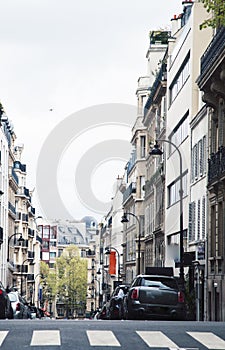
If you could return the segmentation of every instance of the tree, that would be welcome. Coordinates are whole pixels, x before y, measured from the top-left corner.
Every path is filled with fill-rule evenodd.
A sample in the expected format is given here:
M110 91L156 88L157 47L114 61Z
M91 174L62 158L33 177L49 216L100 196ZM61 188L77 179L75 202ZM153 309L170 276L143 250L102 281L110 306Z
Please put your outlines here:
M225 1L223 0L201 0L208 13L212 13L212 14L211 18L204 21L203 22L200 26L200 29L206 28L207 27L218 28L222 26L225 26Z
M50 270L49 265L42 261L40 264L40 272L41 276L40 280L42 287L42 302L47 304L53 300L54 300L57 293L57 283L56 285L57 278L55 270Z
M70 245L56 261L57 286L59 299L67 303L67 310L73 318L75 312L79 309L81 305L85 305L86 301L87 285L87 262L79 256L79 249L74 245Z

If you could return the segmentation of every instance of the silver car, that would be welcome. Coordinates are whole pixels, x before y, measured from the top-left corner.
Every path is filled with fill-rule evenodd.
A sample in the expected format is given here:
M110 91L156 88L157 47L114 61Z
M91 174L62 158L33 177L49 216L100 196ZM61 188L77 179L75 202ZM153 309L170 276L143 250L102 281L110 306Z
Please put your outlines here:
M29 309L25 300L21 297L17 291L13 291L7 294L11 302L11 304L13 311L13 318L16 319L28 319L30 316Z

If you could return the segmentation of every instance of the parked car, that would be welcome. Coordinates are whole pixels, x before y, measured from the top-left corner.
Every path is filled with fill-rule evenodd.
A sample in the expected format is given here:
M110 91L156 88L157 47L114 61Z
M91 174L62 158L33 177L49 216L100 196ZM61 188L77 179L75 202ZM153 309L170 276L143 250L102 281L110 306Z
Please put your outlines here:
M108 311L109 319L113 320L114 319L120 319L124 318L124 313L123 300L129 289L129 287L128 285L120 284L122 285L118 285L113 292L108 304Z
M17 291L12 291L8 293L9 300L10 299L13 311L13 318L18 319L26 319L30 318L30 314L29 309L27 303L24 298L23 299Z
M138 275L133 281L129 290L124 299L124 313L126 319L164 319L181 320L185 319L185 303L183 291L180 291L176 280L173 276L153 275Z
M3 286L1 282L0 283L0 319L6 319L4 318L12 319L13 317L13 311L10 300L8 296L7 292Z

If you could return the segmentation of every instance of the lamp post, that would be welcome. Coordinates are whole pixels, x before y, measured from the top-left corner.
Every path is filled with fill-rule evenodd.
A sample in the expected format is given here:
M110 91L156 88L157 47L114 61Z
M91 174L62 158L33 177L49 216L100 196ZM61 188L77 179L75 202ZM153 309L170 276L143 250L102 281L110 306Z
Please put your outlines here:
M24 238L23 238L21 233L16 233L12 234L12 235L8 237L8 247L7 258L7 262L9 262L9 246L10 240L14 237L18 235L20 235L19 240L18 238L18 242L22 242L20 243L24 242Z
M22 262L21 269L21 287L20 285L21 289L21 295L22 297L23 289L23 281L22 276L24 263L27 261L30 261L30 259L28 258L26 259ZM34 262L32 261L29 263L32 265L34 265ZM26 277L25 280L26 282Z
M180 177L179 176L180 182L180 192L179 190L180 199L179 204L180 202L180 278L183 290L184 288L184 260L183 262L184 256L183 235L183 186L182 177L183 173L182 166L182 157L181 153L179 149L174 143L169 140L162 139L158 139L155 144L153 148L150 152L150 155L157 156L159 156L163 154L163 153L160 149L157 141L169 143L170 144L175 148L178 153L179 157Z
M100 281L96 278L98 277L94 277L92 281L92 284L94 284L94 281L98 282L98 307L100 307L100 294L101 296L100 291Z
M138 226L138 258L137 271L137 275L141 274L140 273L141 267L141 224L139 218L134 214L129 212L125 212L121 219L121 222L124 223L130 222L129 221L127 217L128 216L132 216L137 220Z

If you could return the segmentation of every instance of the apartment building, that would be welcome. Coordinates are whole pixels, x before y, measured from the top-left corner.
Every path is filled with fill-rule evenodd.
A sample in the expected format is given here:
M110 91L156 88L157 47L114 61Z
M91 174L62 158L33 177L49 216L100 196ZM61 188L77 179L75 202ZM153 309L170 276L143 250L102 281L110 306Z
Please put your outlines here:
M203 99L207 108L207 117L209 122L208 137L208 171L207 186L208 206L207 237L208 245L205 254L207 258L207 271L206 276L207 280L206 311L206 319L210 321L225 321L225 302L224 298L225 288L225 266L224 261L225 233L224 216L225 204L224 200L225 190L224 184L225 178L225 153L224 149L225 139L225 126L224 122L225 108L225 28L221 27L215 31L215 35L201 58L201 69L198 80L198 85L203 94Z
M191 190L191 180L192 166L191 150L200 139L203 141L205 135L198 134L196 124L193 120L197 118L196 116L199 111L199 91L196 82L200 69L200 58L208 44L211 33L209 30L201 31L199 26L206 16L206 11L201 2L197 1L183 1L183 13L173 18L172 23L172 32L168 49L167 72L167 110L166 137L167 143L164 144L164 150L166 154L165 203L165 262L166 266L173 266L175 275L180 276L180 256L182 247L185 256L185 252L193 252L187 264L184 258L182 265L192 267L192 263L196 258L202 237L188 236L188 230L190 222L189 217L189 202L195 202L200 200L200 206L199 213L203 211L202 206L206 204L204 200L205 190L201 193L204 183L198 184ZM201 126L198 126L198 130L207 131L207 120L204 119ZM181 219L183 226L183 239L181 243L180 239L180 231ZM182 200L180 198L180 179L182 175ZM188 274L188 268L185 268L184 274ZM182 212L180 207L181 200L183 205ZM190 123L192 123L192 134L191 132Z
M150 264L149 252L152 248L152 239L149 240L149 225L150 212L154 210L150 199L145 209L146 199L146 160L148 144L153 136L148 134L151 122L146 121L152 112L146 113L145 107L147 103L151 104L148 99L151 94L156 76L160 70L162 61L167 47L168 31L152 31L149 35L149 47L146 55L147 61L147 76L140 77L138 81L138 87L136 92L137 98L137 117L133 126L131 143L134 148L126 168L126 173L127 187L123 194L123 204L125 216L124 235L124 240L123 244L124 248L123 254L125 258L124 261L124 270L126 278L125 282L130 283L136 274L145 272L145 267ZM144 114L146 118L143 123ZM148 236L146 240L145 234ZM150 176L149 171L147 176Z
M11 138L14 134L9 121L3 110L1 110L0 131L0 143L1 141L0 150L0 247L1 251L0 258L0 279L4 286L7 284L7 268L8 234L8 226L13 226L11 220L9 225L8 210L8 201L9 203L8 194L8 187L9 179L8 175L9 169L9 160L8 155L9 149L9 145Z

